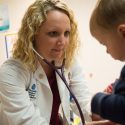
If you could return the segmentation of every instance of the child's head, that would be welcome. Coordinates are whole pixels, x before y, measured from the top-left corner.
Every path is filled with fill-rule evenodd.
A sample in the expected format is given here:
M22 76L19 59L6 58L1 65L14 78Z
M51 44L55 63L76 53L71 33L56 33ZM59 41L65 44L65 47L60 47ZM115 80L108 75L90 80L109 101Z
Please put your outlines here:
M125 59L125 0L99 0L91 16L90 23L90 31L93 36L102 44L106 46L107 50L107 53L111 54L112 57L119 60L124 61Z

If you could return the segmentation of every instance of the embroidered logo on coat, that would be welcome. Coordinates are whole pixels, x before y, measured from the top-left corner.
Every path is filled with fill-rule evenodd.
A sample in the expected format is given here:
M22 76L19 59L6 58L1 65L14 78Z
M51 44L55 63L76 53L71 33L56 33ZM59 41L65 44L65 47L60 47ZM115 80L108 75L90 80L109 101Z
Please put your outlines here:
M30 98L32 99L36 99L36 87L37 89L36 84L32 84L31 87L30 86L28 90Z

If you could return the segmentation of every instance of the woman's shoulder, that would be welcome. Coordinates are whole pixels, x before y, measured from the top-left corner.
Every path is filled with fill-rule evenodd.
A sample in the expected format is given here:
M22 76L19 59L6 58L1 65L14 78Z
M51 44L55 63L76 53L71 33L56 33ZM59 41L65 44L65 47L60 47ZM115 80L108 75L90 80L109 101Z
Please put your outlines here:
M11 58L9 59L7 59L0 67L0 74L3 73L1 74L5 73L3 74L9 73L14 75L19 74L21 75L22 74L26 75L30 73L30 72L23 63L24 62L19 61L21 60Z
M75 57L72 62L71 67L70 65L70 70L83 69L82 63L79 57Z
M31 73L28 71L21 61L16 59L10 58L11 59L7 59L0 67L0 81L3 83L7 83L9 82L11 84L18 84L15 82L22 82L20 81L24 82L29 81Z
M81 61L79 57L75 58L74 58L72 63L68 70L72 75L74 74L75 75L79 75L77 74L81 75L79 74L84 74L84 68Z
M26 70L25 66L23 64L20 60L11 58L9 59L7 59L0 67L0 69L4 69L9 70L13 68L16 70L17 69L21 69Z

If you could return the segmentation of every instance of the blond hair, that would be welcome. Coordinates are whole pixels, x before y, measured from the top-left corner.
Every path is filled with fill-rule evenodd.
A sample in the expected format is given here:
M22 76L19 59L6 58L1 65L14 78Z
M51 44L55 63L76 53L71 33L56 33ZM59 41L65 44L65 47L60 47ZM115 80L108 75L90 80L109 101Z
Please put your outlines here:
M77 26L76 22L75 22L72 10L69 9L66 4L58 0L37 0L30 6L29 7L23 18L21 27L18 33L18 38L14 46L13 51L13 58L21 60L30 70L34 71L37 67L37 57L36 55L31 48L33 47L33 43L35 39L36 33L37 35L39 31L42 24L46 19L47 15L47 12L53 10L58 10L64 12L69 17L71 26L71 31L69 44L66 50L66 63L65 67L68 68L71 64L75 54L76 49L77 51L79 40L78 42Z

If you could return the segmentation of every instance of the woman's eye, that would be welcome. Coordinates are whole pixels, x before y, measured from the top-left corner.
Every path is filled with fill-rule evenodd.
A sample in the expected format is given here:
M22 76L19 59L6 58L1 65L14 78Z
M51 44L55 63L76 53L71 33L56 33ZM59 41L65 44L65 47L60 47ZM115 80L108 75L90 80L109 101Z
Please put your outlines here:
M54 31L50 32L47 34L52 37L58 36L58 32Z
M64 34L65 37L68 37L70 35L70 31L66 31Z

